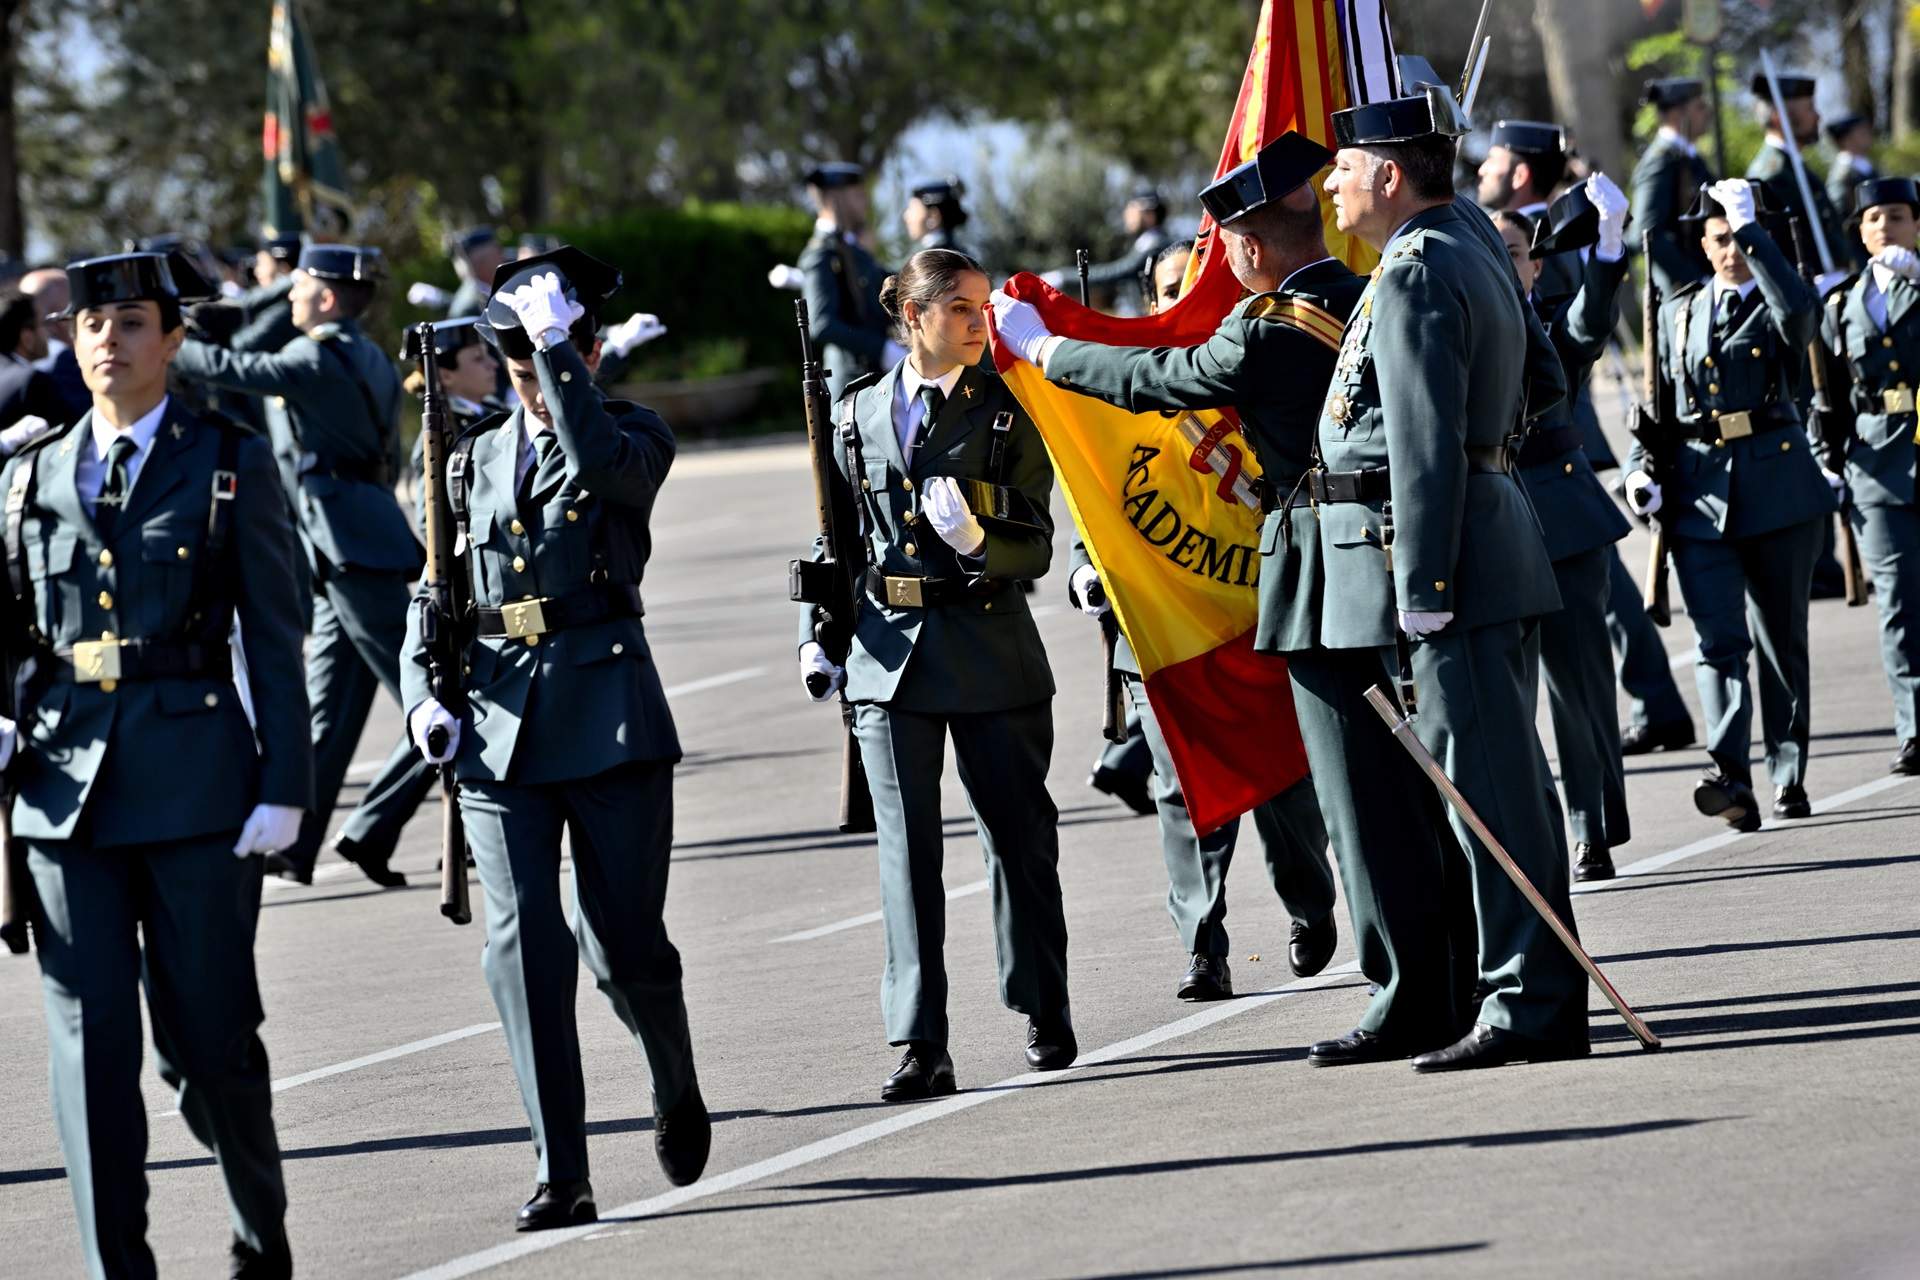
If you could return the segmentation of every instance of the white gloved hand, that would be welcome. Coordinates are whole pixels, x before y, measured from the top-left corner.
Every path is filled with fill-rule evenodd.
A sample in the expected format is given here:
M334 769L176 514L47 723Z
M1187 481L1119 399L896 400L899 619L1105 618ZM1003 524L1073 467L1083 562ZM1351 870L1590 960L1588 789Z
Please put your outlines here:
M1737 232L1754 222L1756 205L1753 184L1745 179L1723 179L1710 185L1708 189L1710 195L1723 208L1731 231Z
M1104 586L1092 564L1077 567L1069 581L1070 590L1082 611L1091 617L1098 618L1110 612L1111 608Z
M1588 178L1585 185L1587 198L1600 213L1598 252L1603 261L1618 261L1625 252L1624 234L1629 206L1629 199L1605 173L1597 172Z
M409 733L416 747L425 759L436 765L450 762L457 754L461 733L461 722L435 699L429 697L413 709L408 718ZM436 728L445 730L446 736L445 748L437 755L430 747L430 735Z
M800 646L799 658L805 689L813 702L827 702L844 684L845 670L826 657L822 648L817 642L809 641Z
M623 358L636 348L664 335L668 330L656 315L635 312L628 320L610 328L603 339L603 348Z
M406 300L413 307L427 309L445 309L451 303L451 295L445 290L428 282L415 282L407 289Z
M1030 303L1017 300L997 289L990 297L995 323L1000 337L1016 353L1036 367L1040 366L1040 347L1051 335L1037 309Z
M907 357L909 352L907 347L890 339L885 344L882 355L882 366L889 369L897 365Z
M271 854L290 847L298 838L304 811L298 807L262 803L255 806L247 817L233 852L236 857L243 858L257 854Z
M570 327L586 313L581 303L567 299L558 272L537 273L529 283L502 295L502 299L510 306L537 349L544 350L565 341Z
M18 745L18 731L16 722L0 715L0 770L4 770L10 764Z
M36 415L25 415L0 432L0 457L10 456L52 430L54 426L45 419Z
M1455 616L1452 611L1429 612L1415 611L1399 611L1398 618L1400 629L1411 638L1420 638L1437 632L1447 626Z
M1643 471L1636 470L1627 476L1624 488L1625 496L1630 507L1639 515L1648 516L1658 513L1662 504L1661 487Z
M798 291L804 287L804 276L795 266L787 264L777 264L769 270L767 278L769 285L776 289Z
M1885 268L1911 281L1920 280L1920 257L1914 250L1896 245L1888 245L1872 258L1872 262Z
M1846 487L1846 482L1843 476L1822 466L1821 473L1836 495L1843 493ZM4 763L0 763L0 768L4 767Z
M937 476L928 481L924 487L921 510L942 540L963 556L975 556L984 546L987 535L970 509L955 479L949 476Z

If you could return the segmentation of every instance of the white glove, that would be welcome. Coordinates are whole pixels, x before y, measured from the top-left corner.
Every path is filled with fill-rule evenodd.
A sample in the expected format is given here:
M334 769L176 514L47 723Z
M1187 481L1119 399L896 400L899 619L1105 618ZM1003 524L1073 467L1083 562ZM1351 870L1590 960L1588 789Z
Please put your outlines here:
M826 656L819 643L808 641L802 645L799 651L799 660L807 693L813 702L824 702L831 698L843 686L845 673L844 668L833 663ZM825 679L823 688L815 677Z
M1731 231L1736 232L1755 221L1755 200L1752 183L1743 179L1723 179L1710 185L1708 190L1713 199L1720 204L1726 215Z
M1586 180L1586 196L1600 213L1598 252L1603 261L1618 261L1625 254L1624 233L1629 200L1613 181L1604 172L1597 172Z
M804 277L795 266L785 264L777 264L769 270L767 278L770 285L776 289L795 291L802 290L804 283Z
M963 556L973 556L983 549L986 538L985 531L971 511L955 479L949 476L937 476L928 481L924 487L921 510L942 540Z
M908 348L894 340L888 340L885 344L882 355L882 365L886 368L891 368L905 360L909 353Z
M1843 476L1823 467L1820 472L1836 495L1843 493L1846 487L1846 482ZM0 753L0 768L4 768L4 755Z
M1649 516L1658 512L1662 504L1661 487L1643 471L1635 470L1626 479L1624 492L1629 505L1637 515Z
M1916 255L1914 250L1896 245L1888 245L1872 258L1872 262L1885 268L1911 281L1920 280L1920 255Z
M656 315L636 312L626 321L609 329L603 340L603 348L623 358L634 349L664 335L668 330Z
M415 282L407 289L406 300L413 307L427 309L443 309L450 305L451 295L445 290L428 282Z
M38 415L25 415L0 432L0 457L10 456L52 430L52 424Z
M461 733L461 722L435 699L430 697L413 709L407 721L412 740L425 759L434 764L444 764L453 760L458 750ZM444 749L437 755L428 742L434 729L443 729L447 735Z
M1092 565L1088 564L1077 568L1069 580L1070 591L1084 613L1091 617L1099 618L1110 612L1111 606L1099 575Z
M1032 304L1014 299L1003 291L997 290L989 297L999 335L1015 353L1038 367L1041 346L1051 335L1037 309Z
M570 327L586 313L583 305L566 298L558 272L549 271L535 275L529 283L503 295L503 300L512 308L526 333L531 337L537 349L544 350L565 341Z
M1432 612L1410 611L1399 611L1398 618L1400 629L1411 638L1420 638L1437 632L1447 626L1455 616L1452 611Z
M10 763L18 746L18 732L16 722L0 715L0 770L4 770Z
M255 806L248 816L233 851L236 857L243 858L256 854L270 854L288 848L298 839L303 813L299 807L261 803Z

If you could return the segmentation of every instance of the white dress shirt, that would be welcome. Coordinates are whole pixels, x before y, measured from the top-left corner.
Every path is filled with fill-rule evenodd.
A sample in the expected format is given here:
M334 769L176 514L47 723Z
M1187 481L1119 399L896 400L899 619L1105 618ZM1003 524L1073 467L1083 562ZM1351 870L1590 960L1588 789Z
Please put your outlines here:
M899 388L892 407L894 428L906 460L911 465L911 444L924 412L920 398L921 388L931 382L939 387L943 397L950 397L964 368L957 364L939 379L928 380L917 373L910 358L902 361Z
M108 454L114 442L124 434L105 421L97 411L90 416L91 450L84 450L76 464L76 487L80 498L89 515L94 514L98 497L106 479ZM127 461L128 486L127 497L131 495L150 453L171 397L163 396L158 404L129 427L125 433L135 441L136 451Z
M1670 126L1662 125L1658 131L1658 136L1666 140L1669 145L1677 149L1689 157L1697 157L1698 151L1696 145Z

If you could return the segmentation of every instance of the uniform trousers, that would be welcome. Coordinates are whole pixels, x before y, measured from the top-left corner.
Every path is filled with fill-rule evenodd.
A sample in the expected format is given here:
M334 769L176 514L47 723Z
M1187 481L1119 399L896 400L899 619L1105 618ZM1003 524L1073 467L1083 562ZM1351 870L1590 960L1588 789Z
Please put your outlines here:
M1604 624L1611 589L1609 559L1618 560L1610 544L1554 562L1553 568L1563 608L1541 618L1529 637L1528 660L1543 672L1560 769L1560 785L1566 799L1567 819L1575 842L1610 848L1625 844L1632 836L1626 798L1612 660ZM1529 683L1537 686L1537 678L1530 672Z
M234 1234L258 1251L283 1249L286 1196L272 1115L269 1064L258 1030L263 1020L253 953L263 877L261 859L233 856L237 831L162 844L93 848L84 840L27 840L28 865L44 911L37 937L50 1049L52 1103L79 1224L88 1274L98 1280L150 1280L158 1273L146 1237L148 1117L139 1084L143 1032L138 991L145 986L158 1069L193 1135L215 1154L225 1183ZM11 1265L33 1271L31 1262L15 1256Z
M1635 581L1615 546L1606 549L1611 561L1606 626L1617 661L1617 680L1630 699L1630 724L1640 727L1692 721L1674 678L1671 663L1657 628L1645 612L1641 585Z
M1850 507L1849 518L1857 536L1862 562L1871 579L1880 621L1883 664L1892 694L1897 735L1903 741L1920 736L1920 516L1911 505L1876 505Z

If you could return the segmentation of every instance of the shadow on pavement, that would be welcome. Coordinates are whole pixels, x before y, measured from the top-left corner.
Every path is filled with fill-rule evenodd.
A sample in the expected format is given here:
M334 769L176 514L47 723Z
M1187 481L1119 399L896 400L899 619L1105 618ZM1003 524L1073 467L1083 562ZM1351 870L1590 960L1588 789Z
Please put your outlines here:
M1855 943L1910 940L1920 938L1920 929L1822 937L1790 939L1774 939L1708 944L1698 946L1668 948L1593 957L1596 963L1603 964L1656 959L1682 958L1742 952L1763 951Z
M685 843L675 846L674 861L681 862L781 855L873 847L875 840L873 833L844 835L837 828ZM1057 826L1062 828L1135 820L1138 816L1117 803L1062 811ZM943 835L952 838L964 838L972 834L975 824L970 816L942 818ZM718 848L711 852L684 853L680 850L729 846L762 846Z
M1660 871L1623 877L1612 882L1583 890L1581 896L1619 893L1841 869L1869 869L1920 862L1920 854L1851 859L1807 860L1752 867L1737 866L1716 868L1692 874ZM1869 821L1874 819L1860 818L1841 821ZM1838 825L1838 823L1811 823L1808 825Z
M1905 982L1793 992L1768 993L1655 1005L1638 1005L1635 1010L1643 1014L1683 1010L1717 1008L1733 1005L1797 1002L1853 996L1885 995L1920 991L1920 982ZM1592 1018L1610 1018L1615 1016L1610 1008L1589 1010Z
M1475 1252L1489 1247L1489 1241L1474 1242L1378 1251L1343 1253L1304 1257L1143 1271L1114 1272L1084 1275L1072 1280L1182 1280L1189 1278L1221 1276L1391 1261Z

